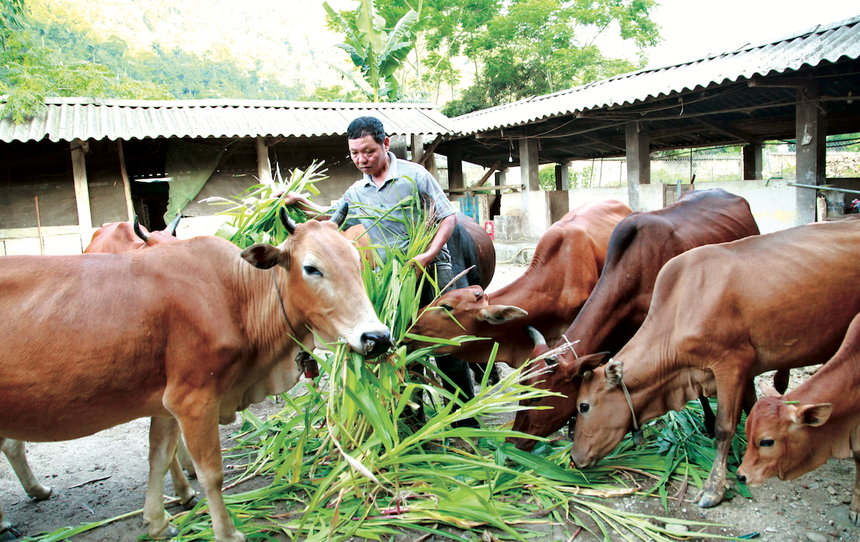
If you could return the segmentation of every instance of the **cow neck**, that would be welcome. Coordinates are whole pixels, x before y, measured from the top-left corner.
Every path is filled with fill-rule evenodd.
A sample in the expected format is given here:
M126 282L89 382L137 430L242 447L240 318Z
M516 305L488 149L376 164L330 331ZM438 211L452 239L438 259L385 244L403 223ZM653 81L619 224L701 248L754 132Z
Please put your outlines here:
M298 335L292 325L289 319L285 309L283 298L278 285L276 274L276 268L272 268L272 274L274 287L278 298L282 314L291 332L291 337L297 342L299 342Z

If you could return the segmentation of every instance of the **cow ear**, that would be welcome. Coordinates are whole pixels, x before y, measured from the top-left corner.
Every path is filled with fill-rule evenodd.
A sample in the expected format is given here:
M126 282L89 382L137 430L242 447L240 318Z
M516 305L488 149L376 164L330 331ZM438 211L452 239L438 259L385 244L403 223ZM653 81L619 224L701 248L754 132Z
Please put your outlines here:
M782 396L774 387L767 384L761 384L760 388L764 397L780 397Z
M480 310L478 318L479 321L485 321L491 324L498 325L522 317L527 316L528 312L516 306L500 305L491 305Z
M818 427L822 425L828 420L833 408L832 403L815 404L795 406L791 414L792 424L799 426Z
M605 369L605 373L607 382L606 383L607 387L614 387L619 385L623 378L623 362L610 359Z
M282 252L279 248L265 243L252 245L241 252L241 257L255 267L262 269L269 269L280 263L285 267L289 269L289 256L286 251Z

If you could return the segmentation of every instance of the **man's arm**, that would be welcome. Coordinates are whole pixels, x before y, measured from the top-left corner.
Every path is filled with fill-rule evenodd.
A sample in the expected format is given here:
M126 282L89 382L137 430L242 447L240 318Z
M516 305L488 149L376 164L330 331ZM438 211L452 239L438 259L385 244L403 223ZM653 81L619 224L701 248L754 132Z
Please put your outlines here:
M313 203L305 196L301 194L293 192L288 192L283 197L284 204L288 206L295 205L313 219L320 220L327 220L331 218L327 213L330 209ZM279 197L277 190L272 196Z
M416 256L413 260L419 265L422 271L431 264L434 258L445 245L452 233L457 223L457 217L455 213L446 217L439 222L436 234L425 252Z

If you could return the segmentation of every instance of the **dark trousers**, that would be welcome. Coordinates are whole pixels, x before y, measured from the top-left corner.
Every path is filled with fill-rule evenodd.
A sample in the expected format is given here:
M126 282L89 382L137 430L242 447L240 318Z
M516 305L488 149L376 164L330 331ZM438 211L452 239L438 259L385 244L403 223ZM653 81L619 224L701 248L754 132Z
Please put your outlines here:
M443 380L443 385L446 390L452 393L458 393L458 398L464 402L471 400L474 396L474 383L468 363L451 355L434 355L435 361L439 371L448 377L456 386L452 386L448 381ZM425 271L436 278L439 289L444 288L454 277L450 266L442 265L433 265ZM428 281L426 281L421 296L421 307L427 306L436 297L436 291ZM459 288L468 286L465 277L461 277L452 288ZM478 426L477 421L473 419L461 421L458 425L467 426ZM423 411L419 416L423 419Z

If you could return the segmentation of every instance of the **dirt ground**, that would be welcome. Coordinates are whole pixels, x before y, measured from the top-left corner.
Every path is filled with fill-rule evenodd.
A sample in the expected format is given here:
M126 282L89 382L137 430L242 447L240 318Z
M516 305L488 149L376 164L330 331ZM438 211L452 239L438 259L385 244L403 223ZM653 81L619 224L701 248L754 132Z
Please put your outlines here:
M25 535L33 535L62 527L102 520L142 509L147 481L148 420L138 420L77 441L28 444L28 458L34 471L44 484L54 488L50 500L39 502L28 499L5 459L0 460L0 502L8 519ZM711 509L700 509L692 502L670 504L669 516L725 524L711 530L731 536L756 535L753 539L773 542L859 540L860 529L848 521L848 508L854 483L854 468L852 460L831 460L824 466L791 482L769 481L764 487L752 489L753 500L737 496ZM133 542L146 531L142 517L137 514L131 517L75 537L75 541L104 541ZM631 497L607 500L607 504L626 510L666 516L657 498ZM518 266L500 266L489 291L513 280L526 269ZM279 411L281 407L268 400L252 408L259 417ZM240 421L221 429L223 447L229 447L229 436L238 429ZM237 487L237 492L268 484L268 480L257 479ZM792 387L803 380L811 371L797 370L792 373ZM535 542L553 542L563 539L557 534L548 534ZM575 540L592 540L591 536L584 532ZM173 495L169 480L165 484L166 495ZM182 511L177 504L167 511ZM193 484L200 494L200 488L195 479ZM691 488L687 498L695 497Z

